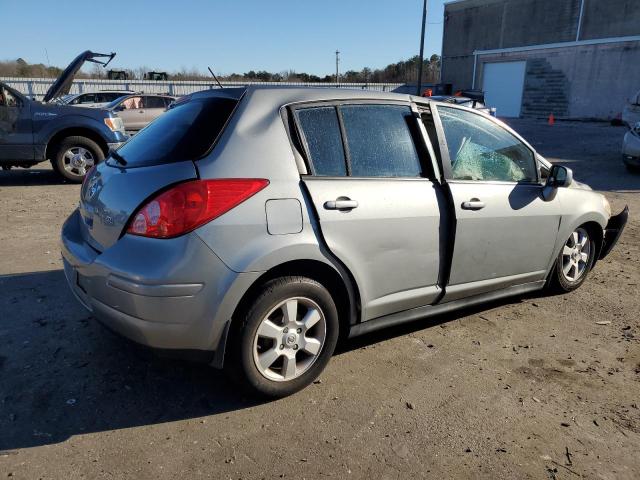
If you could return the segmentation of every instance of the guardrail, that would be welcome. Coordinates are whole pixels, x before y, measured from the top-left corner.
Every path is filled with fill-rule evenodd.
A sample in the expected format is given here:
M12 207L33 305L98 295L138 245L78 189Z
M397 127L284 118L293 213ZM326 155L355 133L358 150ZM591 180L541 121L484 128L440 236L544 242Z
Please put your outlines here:
M113 80L91 79L75 79L69 93L75 93L94 92L102 90L129 90L147 93L162 93L179 96L202 90L219 88L215 81L162 81L140 80ZM221 84L226 87L242 87L248 85L266 85L324 87L334 87L381 91L391 91L404 84L400 83L341 83L301 82L229 82L222 81ZM32 78L0 77L1 81L25 95L38 100L42 99L54 80L49 78Z

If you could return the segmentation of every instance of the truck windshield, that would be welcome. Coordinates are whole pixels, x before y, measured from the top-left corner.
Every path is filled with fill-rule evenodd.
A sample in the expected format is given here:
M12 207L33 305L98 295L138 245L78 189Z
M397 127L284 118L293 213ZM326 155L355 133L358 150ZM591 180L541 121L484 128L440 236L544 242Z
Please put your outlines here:
M237 99L218 97L209 97L192 100L168 111L133 137L118 150L118 154L126 160L126 167L138 167L156 165L189 160L195 160L206 154L212 146L238 103Z

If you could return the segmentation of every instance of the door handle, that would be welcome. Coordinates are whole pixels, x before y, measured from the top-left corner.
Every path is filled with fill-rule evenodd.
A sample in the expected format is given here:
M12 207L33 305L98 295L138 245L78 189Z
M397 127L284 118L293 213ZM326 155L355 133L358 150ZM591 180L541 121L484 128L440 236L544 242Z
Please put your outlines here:
M479 210L485 207L485 203L476 198L472 198L471 200L463 202L461 206L462 209L469 210Z
M324 208L328 210L335 210L348 211L357 208L359 204L357 201L342 197L335 200L327 201L324 204Z

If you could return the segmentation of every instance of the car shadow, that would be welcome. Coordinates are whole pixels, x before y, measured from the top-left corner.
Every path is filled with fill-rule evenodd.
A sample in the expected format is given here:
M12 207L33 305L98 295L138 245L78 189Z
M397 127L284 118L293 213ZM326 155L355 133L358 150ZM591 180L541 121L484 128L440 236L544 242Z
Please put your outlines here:
M9 452L13 450L62 442L75 435L141 426L221 414L255 406L263 402L242 394L221 372L206 365L160 357L151 350L131 343L111 333L96 322L78 303L69 291L62 270L0 276L0 311L5 312L0 319L0 432L0 451ZM342 354L369 345L441 324L507 302L503 301L451 314L426 319L372 333L342 342L336 354Z
M119 338L102 327L79 305L67 287L63 271L53 271L0 276L0 288L3 293L0 299L0 386L0 452L61 442L74 435L146 425L219 414L254 406L261 402L243 397L221 372L205 365L159 357L152 351Z
M29 186L62 185L68 182L55 173L53 169L49 168L13 168L10 170L0 170L0 187Z

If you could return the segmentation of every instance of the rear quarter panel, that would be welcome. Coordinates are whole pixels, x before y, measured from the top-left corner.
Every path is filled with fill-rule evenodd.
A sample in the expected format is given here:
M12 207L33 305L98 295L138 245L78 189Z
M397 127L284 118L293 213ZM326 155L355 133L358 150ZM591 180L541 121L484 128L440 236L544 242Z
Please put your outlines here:
M255 98L255 93L249 92L242 100L211 154L196 163L202 178L265 178L270 182L266 188L222 216L197 229L197 233L228 267L237 272L263 271L292 260L310 259L332 264L331 260L323 253L319 243L311 203L306 201L292 148L280 112L280 105ZM302 229L296 233L271 235L268 230L266 208L267 201L277 199L295 199L301 204Z

